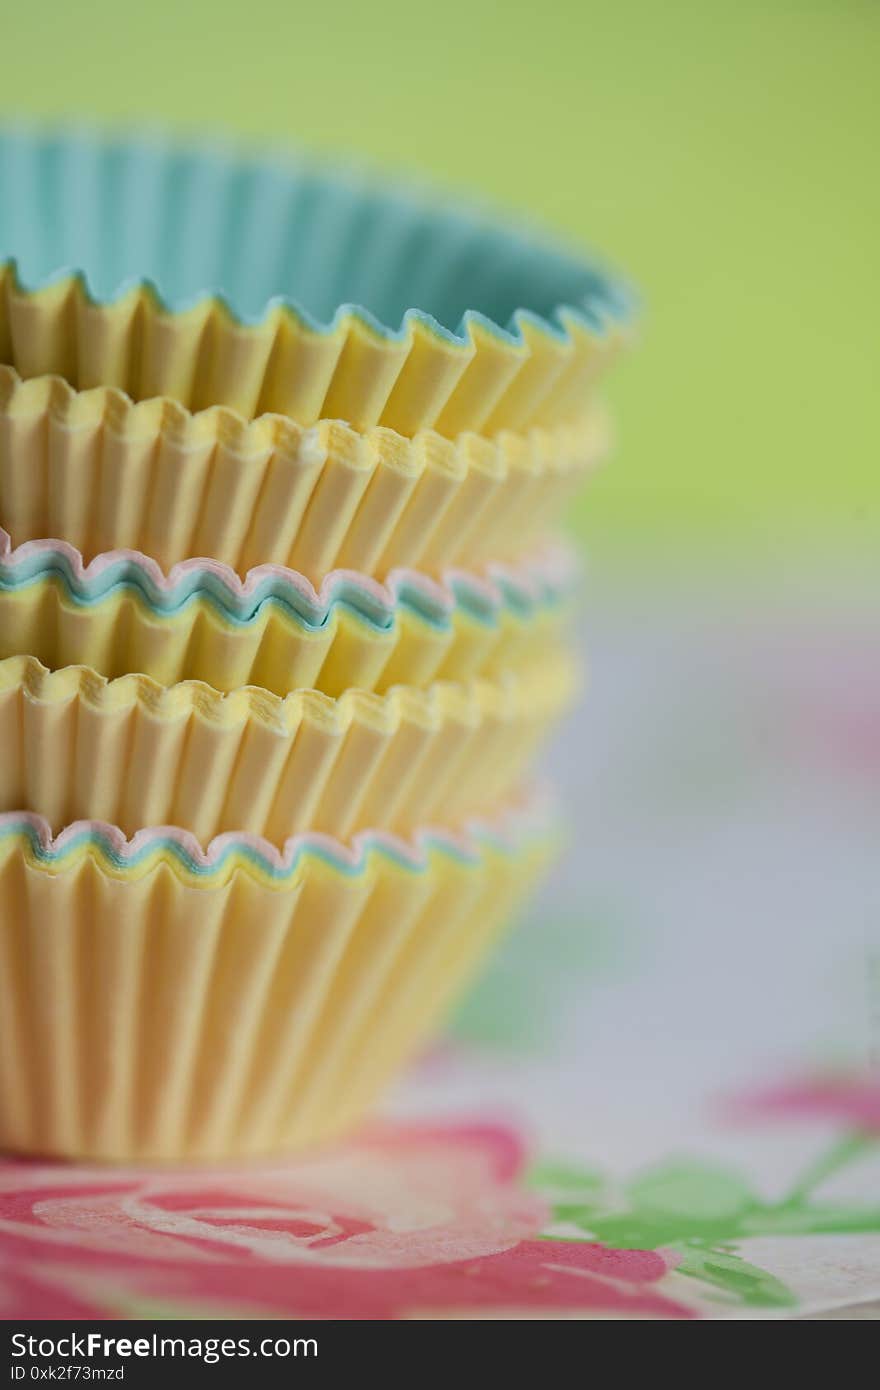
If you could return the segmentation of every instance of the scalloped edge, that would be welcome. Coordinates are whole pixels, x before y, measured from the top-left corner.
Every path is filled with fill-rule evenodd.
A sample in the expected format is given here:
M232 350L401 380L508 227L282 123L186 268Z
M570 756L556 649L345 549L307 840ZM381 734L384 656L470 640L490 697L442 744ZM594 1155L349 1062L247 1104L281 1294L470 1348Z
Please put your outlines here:
M0 516L17 544L56 535L88 555L123 547L153 556L164 566L208 554L242 575L252 561L278 563L316 579L336 567L381 576L398 567L437 570L452 563L466 567L525 554L546 538L574 487L609 452L609 417L599 402L579 421L519 434L504 430L492 441L468 432L452 443L433 431L422 431L411 440L379 425L361 434L340 421L325 420L306 428L274 413L252 420L219 405L194 413L166 396L137 403L115 386L77 391L58 375L23 379L14 368L0 365Z
M262 884L283 890L294 886L305 868L318 865L348 879L366 875L376 857L407 873L425 873L434 855L474 869L493 853L515 858L530 844L556 838L560 830L554 802L544 788L527 795L520 804L503 808L496 817L472 819L458 828L422 827L406 838L384 831L360 831L347 843L325 833L307 832L294 835L279 849L261 836L228 832L214 837L204 848L192 833L174 826L148 827L127 838L118 827L96 820L76 820L54 836L46 819L32 812L0 812L0 857L20 850L27 863L51 876L68 873L85 858L91 858L106 876L137 882L165 864L180 881L209 889L224 886L236 872L243 872Z
M86 564L79 549L64 541L52 539L25 542L14 548L7 532L0 527L0 586L8 595L57 578L77 606L98 607L123 588L131 589L152 619L173 618L194 601L205 601L233 628L252 624L266 605L277 606L306 632L323 628L336 607L348 609L375 631L388 631L404 609L436 629L447 630L455 614L462 612L484 624L495 624L503 611L526 613L553 606L572 592L578 570L573 548L559 545L520 565L488 564L480 574L451 568L438 580L410 569L391 571L384 584L356 571L336 570L325 576L317 590L306 576L277 565L256 566L242 579L228 566L204 557L179 562L166 573L154 560L138 551L123 549L101 553Z
M32 420L48 416L70 428L99 423L108 425L115 433L144 440L169 436L190 443L226 443L243 458L270 448L291 459L326 460L334 437L344 442L341 453L362 447L377 456L377 462L417 477L428 465L431 452L438 453L437 465L454 474L473 467L495 477L505 477L517 467L540 472L578 468L580 458L602 450L610 433L608 413L596 399L582 418L552 426L533 426L521 432L508 428L489 441L475 431L464 431L454 442L427 428L408 438L389 427L377 425L358 430L341 419L324 418L307 427L280 413L268 411L250 419L230 406L219 404L193 410L168 395L136 400L120 387L107 384L78 389L56 373L24 378L13 365L0 363L0 418L29 416ZM530 451L527 459L523 455L523 445Z
M327 832L343 840L368 827L406 835L419 824L452 824L502 802L534 769L538 751L555 722L572 703L580 683L575 659L560 645L533 667L496 678L438 682L423 689L400 685L380 696L349 689L335 700L306 689L279 701L250 688L226 697L203 685L187 683L165 690L146 678L127 675L108 682L82 666L51 672L31 657L12 657L0 663L0 743L5 751L0 776L0 810L39 812L57 833L70 820L105 820L130 836L143 826L174 825L193 833L202 843L225 831L259 835L277 846L300 831Z
M507 672L494 679L478 677L462 681L436 681L423 688L400 683L381 694L352 687L335 697L313 688L298 689L282 697L255 685L222 693L203 681L185 680L166 687L146 674L132 673L109 679L84 664L50 669L32 655L0 658L0 694L20 690L30 699L42 705L61 705L76 699L99 713L126 711L136 707L167 724L194 716L215 728L229 730L249 724L258 725L281 737L288 737L306 720L340 734L356 723L387 733L408 722L431 730L452 722L470 726L490 716L510 721L555 710L577 686L578 663L563 650L556 665L536 671Z

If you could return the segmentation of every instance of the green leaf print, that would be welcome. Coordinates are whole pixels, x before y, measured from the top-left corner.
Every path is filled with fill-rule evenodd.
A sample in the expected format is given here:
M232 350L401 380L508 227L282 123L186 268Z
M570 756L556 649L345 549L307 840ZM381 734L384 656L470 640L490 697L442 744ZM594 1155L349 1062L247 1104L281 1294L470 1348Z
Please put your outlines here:
M756 1197L738 1173L706 1163L673 1162L661 1167L650 1170L631 1181L625 1190L631 1207L655 1219L670 1223L676 1230L687 1230L693 1227L694 1234L705 1236L724 1230L756 1204Z
M693 1243L677 1248L680 1258L676 1268L677 1272L694 1278L732 1295L735 1300L752 1306L773 1307L791 1307L797 1301L786 1285L769 1273L747 1262L734 1252L703 1247Z
M540 1190L552 1207L553 1239L594 1240L616 1249L671 1249L679 1255L677 1270L752 1307L789 1307L797 1300L780 1280L741 1258L733 1247L736 1242L753 1236L839 1234L880 1232L880 1206L816 1201L812 1192L819 1182L855 1161L880 1142L878 1136L843 1136L796 1180L782 1201L764 1202L738 1171L704 1160L672 1160L642 1172L619 1189L597 1172L567 1164L544 1164L532 1170L529 1182Z

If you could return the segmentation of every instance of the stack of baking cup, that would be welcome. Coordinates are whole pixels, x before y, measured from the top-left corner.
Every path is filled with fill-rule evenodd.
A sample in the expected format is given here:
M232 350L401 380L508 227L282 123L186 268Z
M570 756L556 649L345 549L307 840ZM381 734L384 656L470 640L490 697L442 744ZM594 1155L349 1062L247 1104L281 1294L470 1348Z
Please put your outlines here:
M593 385L628 333L626 299L606 276L520 234L349 175L143 143L14 131L0 134L0 1121L0 1146L14 1151L118 1160L205 1158L284 1151L352 1126L435 1025L553 851L554 815L531 787L536 751L578 684L565 630L576 570L554 531L570 494L605 451L606 425Z

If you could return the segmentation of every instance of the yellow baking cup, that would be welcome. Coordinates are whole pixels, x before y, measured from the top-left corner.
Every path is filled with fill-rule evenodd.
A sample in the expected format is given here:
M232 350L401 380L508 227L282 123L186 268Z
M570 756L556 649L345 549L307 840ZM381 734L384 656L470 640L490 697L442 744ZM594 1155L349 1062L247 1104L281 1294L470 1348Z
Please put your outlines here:
M314 690L299 690L282 700L254 687L223 695L194 681L166 688L143 676L128 675L109 682L83 666L51 673L31 656L0 660L0 811L37 811L57 833L72 820L97 819L117 825L129 836L142 826L176 825L207 841L219 833L234 830L261 835L276 845L307 828L344 837L366 828L408 833L420 824L451 824L501 802L524 777L550 727L572 698L577 685L574 660L563 649L539 668L491 681L435 684L424 690L399 685L383 696L350 689L335 700Z
M308 426L323 418L341 418L359 430L382 424L408 437L428 427L451 439L468 429L488 435L567 419L581 411L586 393L626 339L632 320L631 296L618 279L580 254L443 198L299 159L253 159L213 146L182 148L151 138L109 139L70 129L53 132L0 128L0 358L27 376L58 373L76 387L118 386L138 401L164 394L193 409L225 404L249 418L274 411Z
M578 422L519 434L504 431L491 441L469 433L452 442L429 430L409 440L386 428L371 428L362 434L335 420L306 429L276 414L249 423L229 409L213 408L194 415L167 397L134 404L120 391L104 387L76 393L58 376L22 381L12 368L0 367L0 520L16 545L50 535L68 541L88 559L106 550L129 548L145 552L166 568L186 558L209 555L242 574L257 564L274 563L296 569L315 582L336 567L384 577L394 567L415 567L434 574L445 567L517 559L546 538L578 485L607 452L608 419L598 403Z
M166 572L139 552L106 552L85 566L78 550L60 541L30 542L12 550L0 531L0 659L28 653L50 668L86 665L108 678L140 672L167 686L194 678L225 692L256 684L277 695L312 686L333 697L351 686L382 692L396 685L489 676L541 660L559 639L575 577L569 553L556 550L519 567L489 566L483 574L449 570L439 583L415 571L393 571L384 586L356 572L333 571L317 591L303 576L281 567L260 566L242 580L229 569L210 560L186 561Z
M281 854L243 836L224 836L205 851L181 832L143 831L130 842L110 827L80 822L52 841L45 822L21 814L0 816L0 1147L23 1153L101 1160L180 1160L274 1153L322 1139L356 1122L435 1025L551 855L553 838L547 814L533 805L458 834L424 830L407 842L374 832L358 836L351 846L317 835L296 837Z

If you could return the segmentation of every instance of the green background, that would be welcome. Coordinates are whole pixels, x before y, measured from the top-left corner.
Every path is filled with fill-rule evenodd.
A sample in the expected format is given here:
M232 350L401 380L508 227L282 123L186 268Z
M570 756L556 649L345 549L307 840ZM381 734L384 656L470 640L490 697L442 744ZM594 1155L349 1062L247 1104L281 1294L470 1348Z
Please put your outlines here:
M0 2L5 38L1 104L5 111L211 128L361 155L399 171L414 170L528 212L600 249L634 278L647 301L641 345L612 385L621 436L617 458L584 496L576 523L594 547L620 554L779 556L874 544L880 518L880 432L876 395L880 282L877 271L880 6L873 0L551 0L547 2L448 0L436 7L403 0L343 0L309 7L292 0L154 0L140 8L97 0L82 4Z

